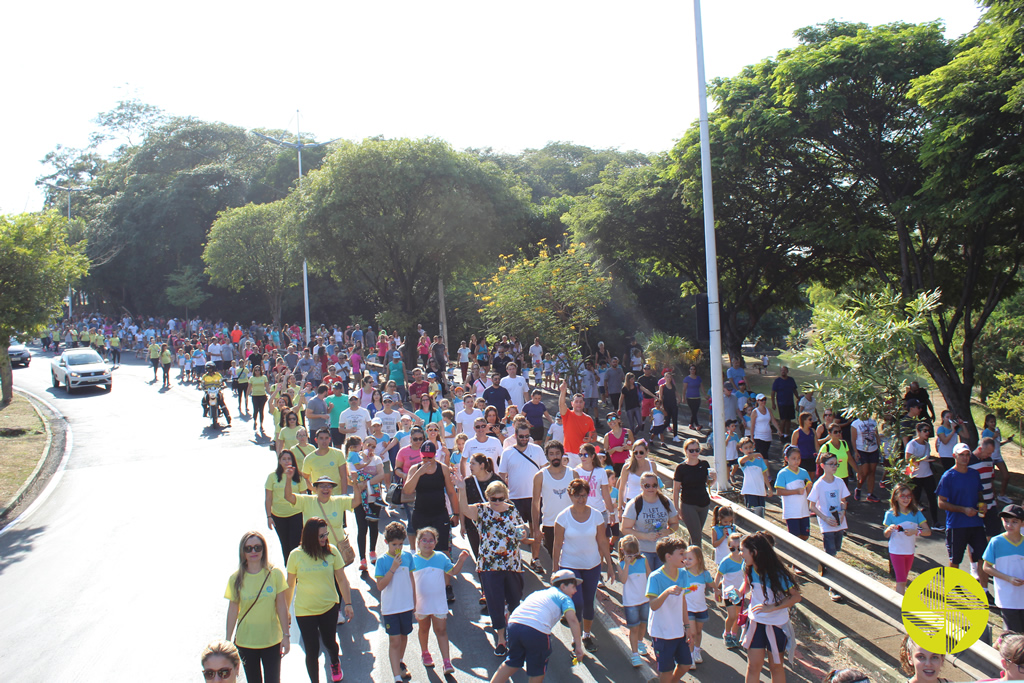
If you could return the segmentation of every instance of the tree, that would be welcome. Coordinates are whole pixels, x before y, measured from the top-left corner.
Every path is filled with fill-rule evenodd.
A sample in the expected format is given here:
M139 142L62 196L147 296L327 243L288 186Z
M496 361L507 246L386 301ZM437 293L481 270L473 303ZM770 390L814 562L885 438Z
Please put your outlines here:
M356 278L365 282L380 314L378 322L384 329L401 331L403 338L415 339L416 323L422 322L436 296L439 277L446 280L466 264L489 262L519 231L528 214L525 193L515 177L468 154L455 152L447 143L436 139L408 140L367 139L361 143L344 143L327 157L321 169L311 172L297 198L297 220L289 223L289 243L308 258L310 267L339 281ZM415 345L410 343L405 348L411 363Z
M84 255L85 244L68 245L66 234L67 220L54 211L41 214L0 215L0 382L2 389L0 404L9 405L13 395L12 384L13 380L8 349L11 336L33 335L51 320L61 315L61 303L68 291L69 286L88 272L88 261Z
M238 291L248 288L256 290L263 296L275 326L281 324L282 298L286 290L298 284L297 275L300 267L286 248L284 236L285 223L292 218L286 200L265 204L250 204L221 212L212 226L203 256L207 271L213 284Z
M939 305L939 292L922 293L907 302L899 292L884 287L881 292L842 296L839 306L824 305L815 309L812 320L813 328L809 345L798 356L802 366L812 366L830 380L814 386L822 404L852 415L865 413L884 417L882 430L888 433L892 444L901 444L900 419L904 414L902 403L903 390L912 379L911 372L916 363L915 344L927 327L927 321ZM907 478L902 450L896 447L891 455L892 467L887 468L894 484Z
M190 265L180 268L166 277L169 284L165 289L166 298L172 306L185 308L185 320L189 318L188 309L196 309L211 296L201 288L202 278L202 272Z
M581 344L585 342L588 330L597 324L597 312L607 301L610 290L610 279L583 243L569 242L564 248L550 249L542 243L539 255L528 259L520 249L516 254L503 257L503 263L489 279L476 283L479 288L478 299L488 333L499 337L503 334L516 334L525 339L540 338L544 347L556 354L562 366L560 370L576 391L579 386L579 371L582 358Z

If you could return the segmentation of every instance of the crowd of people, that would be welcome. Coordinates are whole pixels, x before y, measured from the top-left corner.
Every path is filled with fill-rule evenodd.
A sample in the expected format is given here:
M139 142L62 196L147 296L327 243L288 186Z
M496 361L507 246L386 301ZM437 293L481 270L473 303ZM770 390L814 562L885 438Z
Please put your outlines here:
M335 628L353 616L351 590L343 568L354 563L376 583L394 680L409 679L404 659L415 626L423 665L435 667L429 639L432 631L443 674L453 673L445 623L455 594L451 581L470 557L474 560L479 602L490 618L498 682L523 668L532 681L542 680L550 653L550 632L560 620L569 626L577 659L600 650L593 628L597 590L619 581L633 666L650 654L662 681L676 681L703 661L704 626L713 603L724 613L723 644L747 651L746 681L757 680L766 664L774 682L785 680L784 662L796 645L788 610L800 600L799 580L775 555L770 533L738 534L729 505L713 507L708 488L717 483L698 439L679 434L679 401L686 400L691 431L701 432L700 409L708 390L694 365L678 382L671 368L657 374L634 343L623 352L624 363L601 344L579 369L581 392L569 396L566 358L508 336L492 343L472 336L450 354L440 337L422 332L414 341L360 326L319 328L306 344L300 328L168 320L138 321L84 320L52 330L45 344L90 344L117 364L121 349L133 349L153 365L154 381L202 384L208 363L230 385L237 408L269 442L277 461L264 486L267 524L276 533L287 565L274 568L263 533L248 531L239 543L239 566L228 582L227 640L203 655L207 679L244 668L248 681L279 681L280 657L289 652L292 609L299 627L310 681L317 681L320 643L327 652L332 680L342 680L341 655ZM1001 649L1008 673L1024 655L1012 632L1024 631L1024 572L1019 571L1022 509L1005 498L1008 478L998 451L1005 442L991 419L976 450L960 442L962 421L944 410L932 448L931 404L918 386L908 388L903 450L913 464L907 483L888 487L879 469L898 447L884 441L873 415L846 415L818 404L782 367L769 396L747 391L744 364L737 359L727 373L724 407L729 483L739 489L746 507L763 515L767 499L778 495L788 532L807 540L814 517L827 553L837 555L842 547L849 499L888 503L881 519L898 591L906 587L918 537L945 532L951 566L959 566L968 547L978 580L992 582L1007 631ZM649 456L659 439L681 443L684 456L667 487ZM941 666L911 643L904 646L915 683L936 680ZM774 438L782 440L782 467L772 481L767 465ZM550 588L524 595L526 570L549 580ZM847 670L829 673L834 683L869 679ZM702 551L703 528L711 513L711 558ZM455 556L454 532L465 536L471 549ZM544 404L545 392L558 391L557 409ZM416 365L407 367L407 344L415 345ZM355 520L356 544L350 542L349 512Z

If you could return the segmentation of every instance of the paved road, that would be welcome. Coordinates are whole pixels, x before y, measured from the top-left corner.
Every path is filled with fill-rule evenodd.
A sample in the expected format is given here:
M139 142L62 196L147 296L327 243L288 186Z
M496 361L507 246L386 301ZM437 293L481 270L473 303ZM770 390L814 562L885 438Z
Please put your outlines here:
M162 391L147 368L132 361L116 370L113 392L90 388L72 395L51 387L48 357L40 353L30 368L15 370L15 384L48 400L68 418L75 443L65 473L52 494L34 513L0 537L0 681L83 680L142 678L155 681L201 681L197 654L209 639L223 636L227 602L222 598L228 577L237 563L237 541L245 530L261 528L268 537L277 563L284 564L275 535L266 529L263 484L276 460L245 420L235 416L234 428L217 433L207 429L199 407L199 392L184 385ZM391 681L386 638L379 624L375 592L354 566L349 569L357 618L339 629L346 681ZM478 609L471 562L456 583L457 600L449 629L457 681L488 680L498 663ZM612 649L607 632L597 632L599 640L609 643L602 659L571 668L568 630L558 626L549 680L639 680L635 671ZM285 681L307 681L302 652L297 643L282 665ZM407 660L416 681L441 679L419 665L419 647L411 644Z

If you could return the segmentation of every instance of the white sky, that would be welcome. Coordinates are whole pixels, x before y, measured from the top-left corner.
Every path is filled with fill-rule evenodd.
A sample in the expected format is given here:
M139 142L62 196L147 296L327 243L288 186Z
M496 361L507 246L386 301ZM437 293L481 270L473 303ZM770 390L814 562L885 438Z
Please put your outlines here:
M668 149L697 116L696 75L692 1L648 0L631 6L599 0L525 0L507 4L458 0L433 4L400 0L382 4L298 0L288 3L217 1L169 4L104 0L96 2L13 2L6 6L4 39L0 43L0 81L7 138L0 170L0 213L39 210L43 199L34 182L45 171L39 160L57 145L85 147L96 113L112 109L118 100L135 97L174 113L248 127L295 128L297 108L302 128L321 139L339 138L440 136L458 148L489 147L512 153L557 141L653 152ZM702 7L707 77L726 76L794 44L793 30L833 18L868 23L943 21L951 38L970 31L982 13L972 0L777 0L705 0Z

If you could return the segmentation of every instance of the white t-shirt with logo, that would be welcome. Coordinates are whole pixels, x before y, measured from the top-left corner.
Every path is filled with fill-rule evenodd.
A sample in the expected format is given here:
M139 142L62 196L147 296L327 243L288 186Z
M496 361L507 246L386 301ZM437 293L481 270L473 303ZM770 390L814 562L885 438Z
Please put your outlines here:
M858 451L871 452L877 451L879 447L877 440L877 423L874 419L870 417L866 419L857 419L851 424L851 428L856 435L856 441L855 446Z
M361 407L356 409L349 408L343 411L339 417L339 427L343 426L349 431L346 436L357 436L364 439L368 436L367 425L371 419L368 411Z

